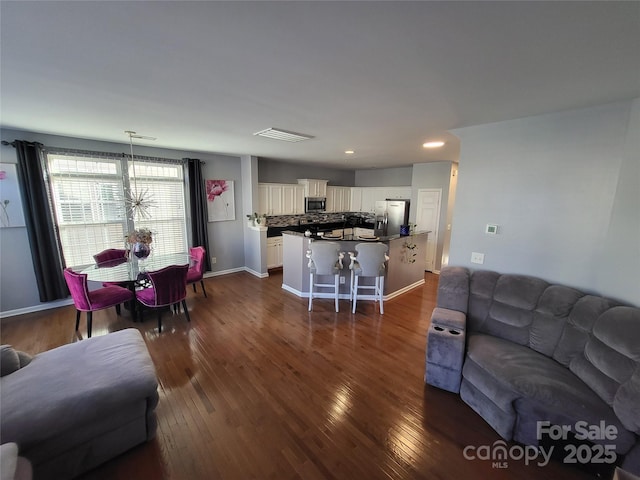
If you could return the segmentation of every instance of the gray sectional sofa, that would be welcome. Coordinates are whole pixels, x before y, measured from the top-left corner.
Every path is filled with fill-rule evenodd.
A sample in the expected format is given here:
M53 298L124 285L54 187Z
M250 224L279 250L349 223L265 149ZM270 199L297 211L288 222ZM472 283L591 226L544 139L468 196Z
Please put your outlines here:
M485 271L471 271L458 267L445 267L440 274L437 303L428 335L425 377L427 383L460 394L461 398L491 425L503 439L536 446L551 438L563 429L570 441L585 436L589 446L607 445L605 452L614 451L615 461L636 475L640 474L640 308L622 305L610 299L581 292L566 286L550 284L538 278Z
M158 402L157 380L154 366L142 336L135 328L120 331L62 346L39 354L30 359L11 351L11 347L3 346L3 375L0 379L0 439L3 444L14 443L19 447L20 456L30 461L35 479L70 479L154 437L156 429L155 409ZM13 371L6 371L11 363Z

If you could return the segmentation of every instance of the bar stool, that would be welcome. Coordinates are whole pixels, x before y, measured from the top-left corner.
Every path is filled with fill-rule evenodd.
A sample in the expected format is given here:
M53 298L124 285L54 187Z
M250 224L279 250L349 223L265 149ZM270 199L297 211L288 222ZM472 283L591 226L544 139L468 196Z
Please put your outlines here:
M342 260L345 254L340 251L340 245L335 242L328 242L319 240L311 243L310 248L306 255L309 260L308 265L310 269L310 286L308 310L311 312L314 293L314 287L334 288L335 308L337 313L339 310L339 280L340 272L343 267ZM334 275L334 283L315 283L319 280L315 277Z
M383 299L385 267L385 263L389 258L386 253L388 249L388 245L378 242L374 243L360 243L355 246L357 257L353 252L349 252L351 260L349 267L351 271L351 297L353 304L351 313L355 313L358 294L360 289L373 290L373 299L379 301L380 314L384 314ZM374 285L359 285L359 277L374 277Z

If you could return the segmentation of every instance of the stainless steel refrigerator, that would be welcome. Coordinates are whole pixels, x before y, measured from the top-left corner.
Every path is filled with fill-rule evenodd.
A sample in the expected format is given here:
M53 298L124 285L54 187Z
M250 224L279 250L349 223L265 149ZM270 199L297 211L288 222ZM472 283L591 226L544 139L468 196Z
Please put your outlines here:
M375 225L374 234L377 236L387 236L400 234L401 225L408 225L409 219L409 208L410 200L388 199L385 201L375 201Z

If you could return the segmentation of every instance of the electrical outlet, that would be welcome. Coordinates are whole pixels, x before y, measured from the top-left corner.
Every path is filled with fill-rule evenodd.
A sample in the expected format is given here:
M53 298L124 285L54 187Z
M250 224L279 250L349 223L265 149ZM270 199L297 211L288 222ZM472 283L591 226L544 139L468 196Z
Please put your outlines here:
M213 256L211 258L211 262L212 264L216 264L217 258Z
M471 263L479 264L483 264L484 262L484 253L472 252L471 259Z
M344 276L340 276L339 279L339 283L341 284L345 284L345 278Z

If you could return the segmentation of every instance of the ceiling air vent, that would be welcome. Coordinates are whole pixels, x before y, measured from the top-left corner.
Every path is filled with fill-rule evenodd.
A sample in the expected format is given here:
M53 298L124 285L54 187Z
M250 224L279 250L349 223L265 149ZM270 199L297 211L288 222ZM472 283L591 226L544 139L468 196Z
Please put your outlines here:
M254 133L254 135L261 136L273 139L289 142L297 142L314 138L313 136L309 135L292 132L274 128L270 128Z

